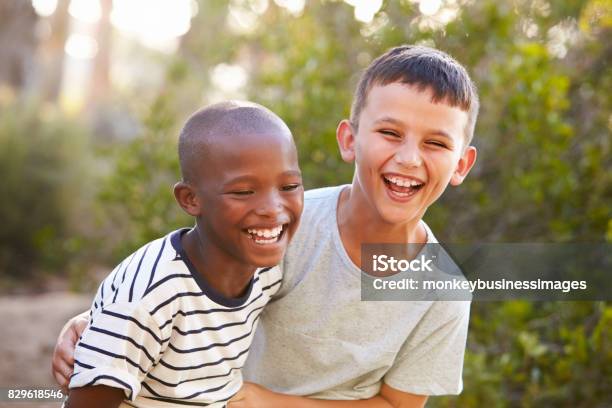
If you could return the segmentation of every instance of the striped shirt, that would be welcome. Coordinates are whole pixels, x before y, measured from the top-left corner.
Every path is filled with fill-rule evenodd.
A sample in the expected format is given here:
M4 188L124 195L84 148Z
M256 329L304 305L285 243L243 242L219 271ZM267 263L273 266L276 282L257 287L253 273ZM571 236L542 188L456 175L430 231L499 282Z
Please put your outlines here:
M252 279L245 295L241 298L228 299L209 286L187 257L181 245L181 235L188 230L183 229L147 244L125 259L101 284L90 311L90 323L78 342L75 352L75 368L70 383L70 388L101 384L124 389L127 398L121 406L160 407L207 406L211 408L225 407L226 403L242 386L241 369L246 359L261 311L272 295L278 291L281 283L281 273L279 267L259 269Z

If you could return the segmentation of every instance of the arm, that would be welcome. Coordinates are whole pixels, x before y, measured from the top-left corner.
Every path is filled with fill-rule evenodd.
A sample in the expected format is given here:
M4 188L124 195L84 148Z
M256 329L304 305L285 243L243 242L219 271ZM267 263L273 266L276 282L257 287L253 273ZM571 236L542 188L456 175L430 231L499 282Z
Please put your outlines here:
M97 386L87 386L70 390L69 396L64 407L69 408L117 408L125 398L124 390L102 385Z
M136 401L146 374L152 370L153 364L162 352L159 338L164 337L158 329L159 322L154 320L144 302L118 302L107 304L95 311L87 327L82 333L74 352L74 372L69 381L71 406L82 407L90 407L87 403L99 397L101 401L96 400L97 406L107 406L116 407L115 402L125 400Z
M74 351L78 340L88 323L89 319L88 311L86 311L70 319L63 327L58 337L53 354L52 361L52 373L57 383L66 391L68 386L69 380L73 372L74 360Z
M428 397L424 396L407 393L397 390L383 383L379 395L369 399L357 401L323 400L276 393L256 384L250 383L245 383L242 389L229 401L228 408L281 408L289 406L296 408L420 408L424 407Z

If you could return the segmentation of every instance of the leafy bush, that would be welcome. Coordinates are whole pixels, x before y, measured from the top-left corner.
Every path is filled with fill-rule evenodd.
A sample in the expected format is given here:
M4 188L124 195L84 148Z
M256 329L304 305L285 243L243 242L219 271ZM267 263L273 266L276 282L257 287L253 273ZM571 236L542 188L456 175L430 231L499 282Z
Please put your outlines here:
M22 102L9 102L0 107L0 172L2 179L0 186L0 259L0 274L10 279L24 279L33 277L37 270L53 271L64 265L71 254L78 250L78 240L70 235L74 231L71 220L78 213L82 203L81 183L86 172L83 164L87 158L87 134L76 123L61 118L49 107L36 104L27 105Z
M464 373L464 390L459 397L434 398L428 406L435 407L530 407L534 406L549 407L565 406L580 407L602 407L610 405L610 380L612 376L612 307L603 302L535 302L515 301L502 303L485 302L473 303Z
M172 191L173 185L180 179L177 150L177 136L178 132L177 115L172 109L173 95L161 94L153 103L143 122L143 132L128 143L120 146L115 150L113 156L114 168L103 184L99 197L103 221L112 232L114 238L109 244L117 260L148 242L166 234L175 228L191 225L193 221L183 212L175 201Z

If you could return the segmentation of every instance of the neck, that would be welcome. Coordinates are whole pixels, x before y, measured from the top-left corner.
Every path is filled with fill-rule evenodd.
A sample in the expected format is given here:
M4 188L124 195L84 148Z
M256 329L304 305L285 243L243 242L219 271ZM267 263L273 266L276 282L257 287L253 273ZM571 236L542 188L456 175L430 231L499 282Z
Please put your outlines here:
M350 258L356 265L360 267L361 253L361 244L366 243L425 243L427 239L427 234L419 219L409 220L400 224L389 223L379 217L367 201L362 191L354 184L342 191L338 203L337 214L338 226L343 244Z
M230 298L237 298L244 295L251 280L257 268L254 266L242 263L221 250L218 246L212 244L200 228L196 225L195 227L182 236L181 242L188 257L195 267L197 273L205 279L209 286L225 297Z
M338 223L341 229L345 229L352 234L357 234L356 236L361 242L368 243L425 243L427 238L426 232L420 221L420 218L411 219L401 223L389 223L384 220L375 212L367 201L363 192L358 185L353 184L342 192L340 198L338 206ZM358 218L354 214L359 214Z

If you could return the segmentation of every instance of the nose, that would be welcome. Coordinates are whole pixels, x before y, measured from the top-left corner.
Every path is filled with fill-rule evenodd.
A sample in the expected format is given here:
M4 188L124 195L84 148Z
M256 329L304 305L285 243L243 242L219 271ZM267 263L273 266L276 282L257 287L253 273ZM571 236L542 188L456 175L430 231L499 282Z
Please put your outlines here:
M396 163L402 166L407 167L419 167L422 163L422 159L420 150L417 143L415 141L409 140L412 138L406 138L396 151L395 158Z
M283 211L283 205L282 200L278 191L272 191L263 194L257 205L255 212L258 215L268 217L272 217L276 216Z

